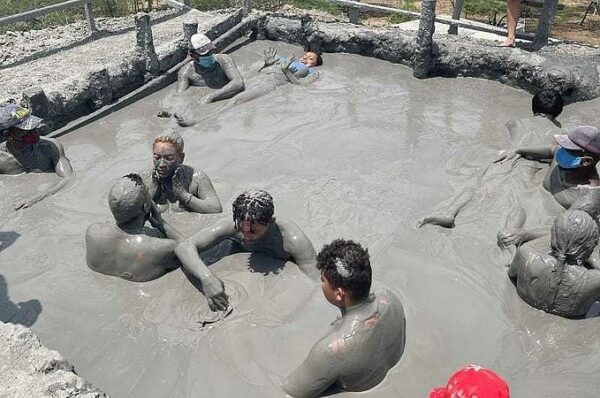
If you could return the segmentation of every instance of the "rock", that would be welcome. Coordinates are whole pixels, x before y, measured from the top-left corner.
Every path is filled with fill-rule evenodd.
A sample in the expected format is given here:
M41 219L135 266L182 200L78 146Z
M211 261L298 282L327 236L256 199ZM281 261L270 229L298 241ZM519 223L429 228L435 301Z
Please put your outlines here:
M74 371L74 367L56 351L45 348L31 330L21 325L11 324L0 322L0 390L3 396L10 396L21 397L25 396L38 397L44 396L63 397L78 397L99 398L108 396L77 375Z

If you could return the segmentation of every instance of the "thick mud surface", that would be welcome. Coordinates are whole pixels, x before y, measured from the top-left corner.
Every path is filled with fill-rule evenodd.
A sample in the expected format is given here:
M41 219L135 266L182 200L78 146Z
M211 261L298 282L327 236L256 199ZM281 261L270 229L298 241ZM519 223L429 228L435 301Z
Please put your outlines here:
M211 178L228 214L232 198L246 188L263 188L274 194L277 215L297 221L318 248L337 237L357 239L370 250L376 283L392 290L403 301L407 322L407 343L403 358L369 397L424 397L433 386L442 385L454 370L470 362L494 369L509 382L514 397L596 397L600 386L600 337L597 319L571 321L537 311L521 301L506 275L496 243L496 233L509 209L520 201L506 165L490 169L474 199L457 218L455 229L416 228L416 221L442 201L464 189L509 141L505 123L510 119L530 116L530 94L492 82L472 79L413 79L410 68L370 58L343 54L326 54L320 81L307 88L284 86L257 100L219 113L223 104L195 105L203 96L203 89L192 89L176 100L173 86L61 138L78 176L75 183L59 194L25 211L13 212L11 203L57 178L51 174L0 178L2 197L0 231L12 239L1 246L0 272L7 281L8 297L14 302L40 301L32 328L45 345L61 352L77 368L79 375L113 396L283 397L278 382L297 366L337 314L320 293L292 264L277 264L243 254L230 256L213 265L216 274L223 278L234 303L233 313L219 323L203 324L206 302L179 270L151 283L131 283L91 272L85 264L84 231L90 223L111 219L106 197L113 180L127 173L151 167L151 144L153 137L170 126L168 121L152 116L161 108L176 108L188 99L188 111L209 116L205 122L184 130L186 163L203 169ZM599 101L569 105L561 118L566 129L581 124L600 124ZM262 50L268 43L252 43L231 54L246 77L261 65ZM187 235L221 216L170 213L166 217ZM543 210L531 223L546 222L557 208L537 206ZM283 54L301 49L274 42Z

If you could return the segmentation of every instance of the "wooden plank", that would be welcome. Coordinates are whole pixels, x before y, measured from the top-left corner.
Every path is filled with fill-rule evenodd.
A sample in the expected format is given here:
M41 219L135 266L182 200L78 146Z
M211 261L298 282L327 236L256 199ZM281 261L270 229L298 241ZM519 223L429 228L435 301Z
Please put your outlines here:
M452 17L452 19L459 20L462 12L463 4L463 0L455 0L453 12ZM455 24L451 24L448 31L448 34L452 34L457 35L458 33L458 26Z
M373 5L347 0L326 0L327 2L348 7L354 7L365 12L380 12L398 14L411 16L416 18L420 18L420 13L382 6ZM460 20L443 17L436 17L435 21L439 23L450 25L454 24L459 27L502 35L506 36L507 30L503 28L493 26L483 23L464 19ZM516 37L520 39L529 40L533 40L534 36L533 34L525 33L517 33Z
M65 2L48 6L1 18L0 19L0 26L3 26L22 21L33 19L46 14L71 8L80 7L84 6L86 4L91 2L91 0L70 0Z

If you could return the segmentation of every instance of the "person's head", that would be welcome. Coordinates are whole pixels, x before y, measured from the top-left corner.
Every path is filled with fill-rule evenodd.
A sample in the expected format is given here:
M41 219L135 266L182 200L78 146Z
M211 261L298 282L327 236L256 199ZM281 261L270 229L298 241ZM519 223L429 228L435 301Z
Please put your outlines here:
M321 272L321 285L324 296L330 303L340 308L362 302L368 298L372 280L372 273L368 251L359 244L349 240L337 239L322 248L317 257L317 267Z
M153 157L154 169L160 178L166 178L172 175L175 170L181 165L185 157L184 150L184 142L182 137L176 132L173 132L164 134L156 138L153 143Z
M299 62L309 67L313 67L322 65L323 63L322 57L319 53L312 51L306 51L299 60Z
M563 99L560 93L554 90L549 90L545 89L540 91L535 94L532 100L532 111L534 115L542 114L550 116L554 118L558 117L563 111L564 103Z
M0 131L7 136L9 140L25 144L36 144L39 140L39 134L37 129L42 122L41 118L33 116L30 110L15 104L7 104L7 105L0 107Z
M506 382L497 374L491 370L474 365L470 365L460 369L451 376L446 386L434 389L429 393L429 398L510 398L509 388Z
M245 241L256 241L265 234L270 224L275 221L274 214L274 207L273 200L270 194L263 190L249 190L239 195L234 201L232 205L233 211L233 220L237 229L241 231Z
M565 135L555 135L555 139L560 146L555 154L555 158L559 166L564 169L573 169L591 167L595 166L600 158L600 132L596 127L590 126L579 126Z
M579 210L568 210L555 219L551 229L551 239L550 243L552 255L559 260L571 264L582 265L589 258L598 242L600 235L597 222L586 212Z
M124 224L140 216L146 217L150 213L151 205L151 197L140 175L132 173L122 177L114 184L109 193L108 200L110 209L118 225Z
M207 68L212 66L214 62L213 54L216 48L212 42L207 36L203 34L198 33L191 36L189 53L191 57L195 60L202 66Z

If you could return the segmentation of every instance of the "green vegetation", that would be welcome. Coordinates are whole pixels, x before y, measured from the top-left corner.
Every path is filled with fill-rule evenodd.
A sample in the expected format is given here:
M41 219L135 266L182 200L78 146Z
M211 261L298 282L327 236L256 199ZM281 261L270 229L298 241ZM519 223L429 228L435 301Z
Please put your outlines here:
M301 9L313 9L323 11L331 14L338 15L343 14L343 8L340 6L332 4L322 0L286 0L285 3Z
M465 0L463 7L463 14L465 18L469 18L469 16L477 16L486 17L489 24L498 25L501 19L500 18L506 14L507 5L506 1L494 0Z

